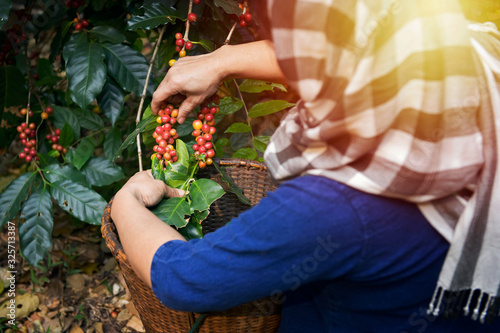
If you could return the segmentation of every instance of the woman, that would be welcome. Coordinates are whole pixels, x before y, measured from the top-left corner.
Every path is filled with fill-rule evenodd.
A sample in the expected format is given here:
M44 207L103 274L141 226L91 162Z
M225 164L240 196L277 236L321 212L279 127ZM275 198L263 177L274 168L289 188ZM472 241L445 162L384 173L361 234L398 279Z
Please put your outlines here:
M157 203L163 196L180 196L179 192L156 181L146 172L137 174L116 194L111 213L132 266L163 303L174 309L190 311L220 310L269 295L283 307L280 332L499 332L499 320L488 326L477 322L497 317L500 274L496 234L500 229L494 203L499 195L496 176L498 149L495 122L499 117L500 99L494 71L500 72L498 32L488 26L475 26L470 31L459 0L355 1L267 1L271 40L221 48L211 54L184 58L175 63L153 96L153 113L166 101L181 101L179 123L183 121L193 108L215 92L222 79L245 78L287 82L302 98L281 122L264 156L272 176L281 182L280 188L226 226L200 240L185 242L177 232L160 221L144 207ZM460 319L445 321L442 317L460 315ZM476 322L461 316L462 310L471 315Z

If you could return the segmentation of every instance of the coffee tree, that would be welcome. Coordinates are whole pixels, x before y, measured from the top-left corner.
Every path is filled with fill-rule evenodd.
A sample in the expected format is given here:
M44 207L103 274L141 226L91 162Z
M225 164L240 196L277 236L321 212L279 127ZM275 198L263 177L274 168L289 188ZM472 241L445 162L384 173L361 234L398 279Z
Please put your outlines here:
M18 1L0 0L0 149L19 171L20 176L11 182L0 196L0 227L12 220L18 219L20 250L29 263L35 265L46 256L51 244L54 204L78 220L91 224L99 224L104 207L117 188L144 163L150 168L151 154L162 159L164 168L169 162L178 163L174 153L165 156L167 143L160 142L153 153L153 134L158 124L148 108L152 93L172 64L180 57L210 52L225 43L238 43L254 40L255 20L246 3L230 0L143 0L56 0ZM279 111L292 104L274 100L256 104L248 111L241 94L253 94L268 90L286 90L281 85L249 80L242 82L224 82L217 97L218 114L208 112L209 124L206 129L192 118L177 128L173 136L189 143L183 152L194 153L193 146L197 149L195 131L210 135L204 139L197 163L202 167L214 157L226 156L259 159L268 141L269 136L255 136L252 132L251 119ZM233 117L241 108L242 120L228 126L225 132L234 134L235 138L217 137L214 126L225 117ZM196 114L207 114L206 110L198 108Z

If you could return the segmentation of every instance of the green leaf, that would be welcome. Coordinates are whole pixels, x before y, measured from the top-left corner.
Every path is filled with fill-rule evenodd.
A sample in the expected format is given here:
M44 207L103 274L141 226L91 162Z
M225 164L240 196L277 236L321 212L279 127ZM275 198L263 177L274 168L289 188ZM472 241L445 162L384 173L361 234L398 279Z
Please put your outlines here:
M189 154L187 148L185 144L182 140L178 139L176 141L176 148L178 159L177 163L179 163L186 167L186 169L189 168Z
M156 216L169 225L172 225L178 228L184 227L187 223L185 216L190 214L190 209L189 205L184 198L174 197L163 201L152 210L152 211Z
M71 34L71 35L69 39L66 43L63 48L63 57L66 63L67 64L75 53L75 52L77 45L83 44L87 44L89 42L86 34L79 32L81 33L77 33ZM71 25L73 24L71 21Z
M53 106L54 116L54 124L59 128L63 128L66 122L74 131L75 139L79 139L81 130L80 123L77 116L73 110L55 105Z
M28 194L31 185L35 179L36 174L31 172L27 172L22 175L10 183L3 193L0 194L0 227L2 227L4 223L12 219L16 216L19 211L21 207L21 203L25 200Z
M124 44L114 44L104 43L102 45L104 49L106 57L108 72L123 89L134 93L141 97L146 81L147 74L149 69L149 65L145 57L139 52ZM154 90L152 80L149 80L147 93L152 94Z
M101 215L103 214L106 202L98 193L78 183L68 180L51 183L50 191L52 196L58 203L61 208L82 221L96 225L101 225Z
M92 130L96 130L96 131L101 129L104 127L104 123L102 119L96 114L87 109L78 109L80 110L75 110L75 114L76 114L82 127L86 129Z
M276 88L284 92L287 92L286 88L281 84L269 82L266 82L258 80L254 80L246 79L239 86L239 88L241 92L253 93L260 93L260 92L269 90L271 91L275 88Z
M192 215L188 224L188 225L193 223L200 224L207 218L209 214L209 210L206 210L202 211L195 211Z
M250 132L251 130L251 126L247 125L249 124L241 123L234 123L224 132L227 133L243 133Z
M223 147L228 146L230 146L230 142L228 138L220 138L222 139L218 139L215 143L215 150L216 154L215 157L223 157L224 150Z
M281 100L272 100L267 102L259 103L254 105L249 112L249 117L253 118L271 114L275 113L287 108L294 106L296 104Z
M232 114L236 112L242 108L243 104L241 100L237 98L228 97L224 97L221 101L220 99L219 108L219 113L217 114L225 115Z
M86 177L88 182L93 186L103 186L111 184L120 180L125 177L125 176L120 167L114 164L106 158L100 157L92 157L85 165L81 170Z
M100 107L105 115L111 122L114 127L116 121L124 109L124 104L125 100L124 95L122 90L116 83L113 79L108 76L105 84L101 92L97 98L98 103Z
M137 126L132 133L129 134L120 147L118 151L113 159L114 160L120 155L123 150L134 143L135 143L137 135L145 131L146 127L151 123L156 121L156 117L153 116L142 120Z
M83 109L87 107L100 93L105 82L106 74L106 66L104 63L104 54L103 49L100 44L81 38L66 66L66 71L72 100Z
M37 72L40 78L36 81L35 86L52 86L58 82L61 78L57 76L54 72L52 65L52 64L48 59L40 58L38 61L38 68Z
M165 174L167 178L167 183L169 186L177 188L180 182L176 182L178 181L182 181L181 185L184 181L185 181L188 173L188 168L184 165L180 163L176 162L177 163L168 163L166 166Z
M39 159L39 165L43 168L44 168L51 164L58 163L57 159L53 158L52 156L47 153L38 153Z
M145 11L143 16L136 15L131 17L127 24L127 29L130 30L142 29L149 30L153 29L161 25L171 23L175 23L176 19L180 18L179 14L175 10L166 7L159 3L155 3L150 6L144 6Z
M192 120L186 119L186 121L182 124L177 125L176 129L179 136L180 137L186 136L191 134L193 130L192 124Z
M254 149L250 148L241 148L233 154L232 158L248 159L253 160L256 158L257 158L257 153Z
M46 256L51 245L53 224L52 205L51 197L47 189L44 188L40 191L32 194L22 207L21 218L25 221L19 227L19 234L21 251L31 265L35 266Z
M6 23L8 19L10 10L12 6L12 1L6 0L0 0L0 30L3 26L5 22Z
M94 139L90 137L86 137L88 138L83 139L78 146L75 151L75 154L74 159L72 162L79 171L83 166L90 158L91 157L95 147Z
M69 124L65 122L60 134L59 139L59 144L65 147L69 146L73 141L75 136L73 129L71 128Z
M204 39L202 39L198 41L190 41L194 44L197 44L202 46L204 48L209 52L213 52L215 48L214 49L214 44L210 40Z
M159 163L159 159L156 156L156 154L153 154L151 170L152 170L152 174L154 179L160 180L164 181L163 176L164 176L163 169L162 165Z
M54 163L49 165L43 169L44 176L49 182L53 183L64 180L70 180L74 182L79 183L87 187L91 186L87 181L87 180L84 174L71 165L66 165L62 166L58 163Z
M90 35L92 36L101 42L109 42L114 44L123 42L127 38L120 31L113 27L109 26L97 26L89 30Z
M223 196L225 192L221 186L214 181L209 179L198 179L190 185L189 192L192 200L191 203L191 212L198 211L202 211L207 210L214 201Z
M185 227L181 228L178 230L181 235L187 240L194 239L199 239L203 238L202 227L199 223L194 223L190 221Z
M257 136L259 137L255 137L253 142L256 149L262 152L264 152L268 145L270 140L270 136Z
M214 0L215 5L216 5L223 8L226 13L230 14L234 14L238 16L242 14L242 10L238 7L238 2L231 0Z
M243 193L242 189L237 185L232 177L228 175L224 167L217 165L217 163L212 164L214 165L220 174L221 175L221 179L228 185L231 192L235 194L242 203L251 206L251 202L250 201Z
M104 151L105 155L109 160L114 161L115 156L119 150L122 143L122 134L119 128L113 127L112 130L107 133L106 134L104 141Z

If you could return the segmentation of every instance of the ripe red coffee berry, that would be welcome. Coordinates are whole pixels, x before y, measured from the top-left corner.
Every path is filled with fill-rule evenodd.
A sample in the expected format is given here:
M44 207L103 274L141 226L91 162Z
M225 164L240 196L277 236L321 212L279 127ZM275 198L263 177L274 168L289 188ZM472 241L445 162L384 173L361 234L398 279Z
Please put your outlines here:
M244 20L240 20L239 23L240 27L246 27L247 26L247 22Z
M203 133L209 133L210 127L209 125L205 124L203 124L201 130Z
M176 41L176 45L180 47L183 47L185 43L183 39L177 39Z
M49 106L50 107L46 107L45 110L46 113L51 114L53 113L53 108Z
M26 153L22 152L20 153L19 154L19 158L21 159L25 159L26 155Z
M206 121L210 121L214 119L214 115L210 113L205 115L205 119Z
M188 50L191 50L193 47L193 43L188 41L185 45L187 45L184 47Z
M190 22L196 22L197 18L197 15L195 13L191 13L187 15L189 16L187 17Z
M61 131L60 129L56 129L55 132L56 135L60 135Z
M199 136L201 137L197 137L196 140L197 144L201 147L201 146L205 146L203 145L207 142L206 141L203 137Z
M89 22L85 19L84 18L81 22L82 26L84 27L88 27L89 26Z
M75 25L75 30L82 30L83 28L83 27L82 23L79 23Z
M176 33L175 36L176 39L182 39L183 37L184 36L180 33Z
M193 3L196 4L200 4L201 2L201 0L193 0Z
M252 14L248 12L244 14L244 20L248 22L250 22L252 19Z

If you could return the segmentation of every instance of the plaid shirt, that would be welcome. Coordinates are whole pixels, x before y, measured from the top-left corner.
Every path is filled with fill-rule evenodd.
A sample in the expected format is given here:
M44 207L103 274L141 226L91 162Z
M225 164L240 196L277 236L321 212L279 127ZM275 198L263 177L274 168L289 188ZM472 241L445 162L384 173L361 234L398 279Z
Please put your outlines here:
M476 119L480 103L477 74L466 19L457 0L402 0L398 1L366 0L353 1L301 0L286 1L272 0L267 2L272 24L271 31L279 63L290 84L303 99L290 111L273 136L265 156L266 163L275 178L281 180L303 174L322 175L363 191L425 204L421 208L428 218L444 220L449 227L441 227L441 231L448 240L466 202L455 193L476 183L479 170L483 164L482 137Z
M451 244L437 283L436 291L429 306L429 312L438 315L446 303L446 311L457 312L485 321L488 316L499 316L500 296L500 255L498 238L500 229L500 34L494 25L469 24L457 0L268 0L268 9L271 19L271 33L279 63L291 86L299 93L301 100L286 116L273 136L265 154L266 163L272 175L279 180L305 174L325 176L365 192L415 202L428 220Z

